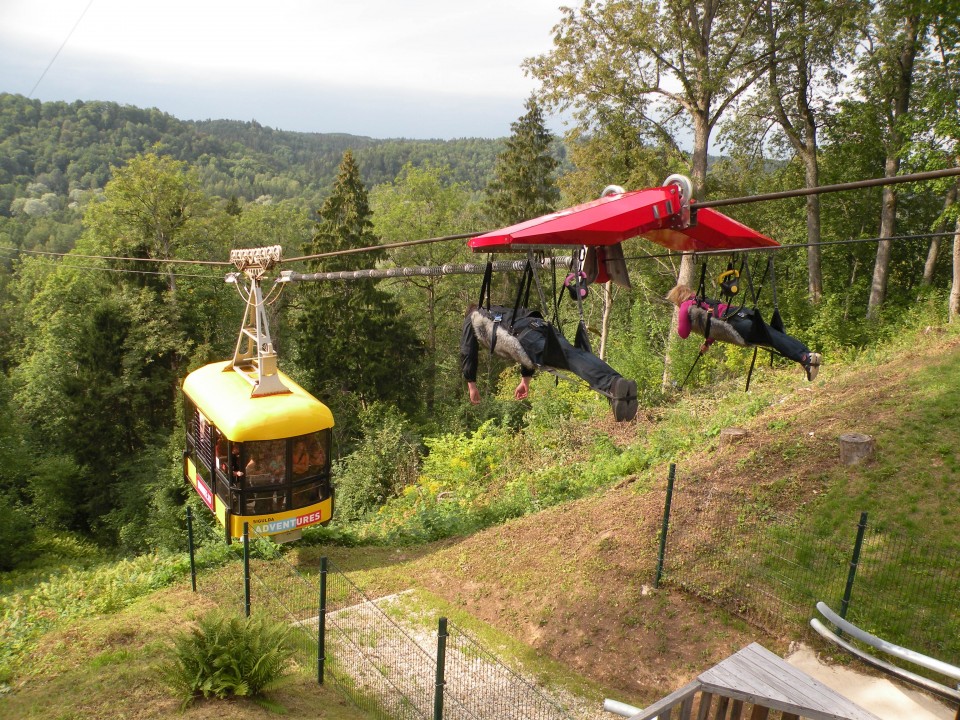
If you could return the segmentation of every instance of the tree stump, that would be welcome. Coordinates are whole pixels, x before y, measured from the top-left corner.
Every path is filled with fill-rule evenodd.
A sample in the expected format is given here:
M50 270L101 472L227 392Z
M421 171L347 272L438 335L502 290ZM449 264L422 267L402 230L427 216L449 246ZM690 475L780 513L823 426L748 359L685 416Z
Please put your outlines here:
M875 449L875 442L873 437L858 433L847 433L839 435L840 453L840 457L843 464L848 465L855 465L860 463L873 457Z
M720 449L737 444L747 437L750 433L746 430L741 428L731 427L722 429L719 436L719 445Z

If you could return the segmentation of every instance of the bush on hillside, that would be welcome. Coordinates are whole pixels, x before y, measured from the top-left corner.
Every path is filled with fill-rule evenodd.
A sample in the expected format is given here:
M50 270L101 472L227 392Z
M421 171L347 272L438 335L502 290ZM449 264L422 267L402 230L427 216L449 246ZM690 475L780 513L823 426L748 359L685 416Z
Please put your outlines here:
M226 617L216 611L201 618L195 630L179 634L174 640L171 650L172 658L161 667L162 677L181 700L183 709L200 697L222 699L241 696L257 697L278 683L285 674L293 651L287 642L289 627L260 618Z
M35 529L27 511L12 503L9 498L0 496L0 547L3 547L3 553L0 553L0 571L10 571L33 557L36 551L34 544Z
M360 519L379 507L405 487L416 481L420 452L419 439L410 428L410 424L397 408L380 403L376 403L361 413L360 420L364 436L356 450L338 462L334 474L336 481L336 513L339 521L351 521Z

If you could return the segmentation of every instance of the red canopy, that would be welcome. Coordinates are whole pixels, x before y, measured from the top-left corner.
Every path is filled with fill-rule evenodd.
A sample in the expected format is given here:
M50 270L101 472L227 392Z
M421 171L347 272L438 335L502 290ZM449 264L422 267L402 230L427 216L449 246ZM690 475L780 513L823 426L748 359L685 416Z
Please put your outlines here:
M778 242L721 213L708 208L695 209L695 222L684 228L655 230L643 233L643 237L670 249L681 251L732 250L747 248L778 246Z
M695 225L685 227L679 186L672 185L611 195L472 238L467 245L476 252L516 251L545 246L610 246L640 235L673 250L737 249L779 245L775 241L720 213L707 208L697 210Z
M563 210L526 221L473 238L467 244L476 252L490 252L528 249L533 246L599 246L612 245L647 232L679 225L681 205L678 186L669 186L611 195Z

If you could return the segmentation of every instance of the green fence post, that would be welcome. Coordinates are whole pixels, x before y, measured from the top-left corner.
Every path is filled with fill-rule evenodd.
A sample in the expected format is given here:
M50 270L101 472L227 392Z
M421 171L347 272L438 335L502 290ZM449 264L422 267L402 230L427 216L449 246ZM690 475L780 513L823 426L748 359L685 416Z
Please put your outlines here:
M675 476L675 463L669 464L669 471L666 496L660 537L657 566L654 587L658 589L662 575L665 555L666 543L672 499Z
M243 530L243 547L244 569L244 585L245 607L245 612L246 618L250 616L251 605L250 588L250 554L249 531L249 523L244 521Z
M187 520L188 540L192 587L193 592L197 592L195 558L193 534L192 521L192 509L188 506L186 510Z
M860 558L863 540L867 523L868 513L864 511L861 514L858 526L856 539L851 560L845 589L839 612L841 618L846 618L846 614L849 604Z
M325 626L327 583L328 562L327 557L321 557L320 574L319 603L318 622L318 653L317 657L318 665L318 684L323 684L325 657Z
M434 720L442 720L443 716L443 695L445 683L444 677L445 663L445 650L447 634L447 619L444 617L439 618L437 648L437 662L434 703Z

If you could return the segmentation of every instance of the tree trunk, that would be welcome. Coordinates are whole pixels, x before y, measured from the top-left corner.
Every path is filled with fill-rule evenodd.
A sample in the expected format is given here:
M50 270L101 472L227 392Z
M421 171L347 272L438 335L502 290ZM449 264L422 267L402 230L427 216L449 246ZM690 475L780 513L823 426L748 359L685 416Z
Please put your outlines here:
M810 301L815 304L819 303L823 292L820 242L821 238L821 225L819 195L811 194L806 199L807 243L808 293ZM819 176L816 141L815 137L808 137L803 158L805 169L805 182L807 188L815 188L819 186Z
M955 321L960 311L960 218L955 223L955 230L953 248L953 278L948 307L948 319L951 323Z
M599 352L598 356L602 359L606 359L606 345L608 337L609 322L612 306L612 281L603 284L603 307L601 327L601 334Z
M931 286L936 266L936 260L939 253L941 242L941 237L933 237L928 252L927 259L924 266L924 271L921 284L924 286ZM956 182L948 191L944 203L944 213L956 202L958 188Z
M883 239L878 244L873 276L868 304L867 318L875 318L885 299L887 284L892 241ZM879 237L884 238L892 238L896 215L897 195L892 186L884 186L882 193L882 199L881 220ZM899 168L899 158L887 158L885 177L895 177Z
M885 167L885 177L891 178L897 175L900 165L899 154L904 143L904 137L899 128L900 121L908 112L914 62L917 51L920 28L920 17L907 15L904 19L904 34L897 65L897 85L892 97L893 107ZM883 239L878 244L876 260L867 311L867 318L875 318L885 299L892 241ZM897 193L892 185L883 188L883 199L881 213L880 238L893 237L896 217Z

